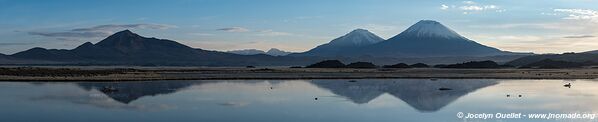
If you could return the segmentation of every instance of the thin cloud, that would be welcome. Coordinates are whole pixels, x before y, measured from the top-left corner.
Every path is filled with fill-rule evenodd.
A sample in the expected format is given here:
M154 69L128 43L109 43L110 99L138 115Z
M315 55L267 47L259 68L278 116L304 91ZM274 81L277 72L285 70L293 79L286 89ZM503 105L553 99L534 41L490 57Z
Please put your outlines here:
M24 45L30 45L35 43L0 43L0 46L9 46Z
M573 25L569 23L556 23L552 22L554 23L509 23L505 24L479 25L471 25L468 27L477 28L497 29L542 29L555 30L559 30L576 31L583 30L585 26Z
M124 24L120 25L116 24L108 24L104 25L100 25L86 28L78 28L72 29L68 31L58 32L27 32L28 34L33 35L48 37L55 37L60 39L58 40L64 40L66 37L70 40L76 40L82 38L90 38L105 37L110 35L117 31L125 29L166 29L175 28L177 27L172 25L156 24Z
M217 30L229 32L247 32L250 30L242 27L229 27L227 28L223 28L217 29Z
M472 1L463 1L462 0L461 5L450 5L442 4L440 8L442 10L458 10L465 14L475 13L485 11L493 11L499 13L507 11L505 10L507 9L502 9L499 6L490 4L483 4Z
M77 42L81 40L79 38L75 38L63 37L59 37L55 39L63 41Z
M574 52L590 50L595 50L598 44L594 43L593 38L578 38L574 39L568 38L562 38L565 36L556 36L546 35L484 35L484 37L478 36L476 40L486 40L485 43L499 48L511 51L520 52L528 52L532 51L535 53L553 53L570 52Z
M472 1L462 1L463 4L476 4L476 2Z
M464 6L458 7L462 10L469 11L476 11L491 10L498 9L498 6L494 5L488 5L482 6L473 5L469 6Z
M28 34L33 35L43 36L48 37L58 37L81 38L86 38L101 37L105 37L110 35L112 33L108 32L75 32L69 31L67 32L28 32Z
M446 10L450 7L448 5L442 4L440 8L440 9L445 10Z
M270 30L262 30L264 31L259 31L261 32L256 35L261 36L286 36L293 35L293 34L285 32L281 32Z
M189 35L198 36L212 36L215 34L207 33L188 33Z
M576 35L574 36L566 36L562 38L592 38L597 36L589 35Z
M568 16L563 18L563 19L580 20L589 20L593 22L597 22L598 24L598 11L589 9L555 9L552 11L556 12L560 12L569 14Z
M249 105L249 103L245 102L226 102L224 103L219 103L217 104L223 106L236 107L243 107Z
M177 27L172 25L154 24L125 24L121 25L113 24L110 24L106 25L100 25L88 28L80 28L70 30L72 31L106 31L124 29L166 29L175 28Z

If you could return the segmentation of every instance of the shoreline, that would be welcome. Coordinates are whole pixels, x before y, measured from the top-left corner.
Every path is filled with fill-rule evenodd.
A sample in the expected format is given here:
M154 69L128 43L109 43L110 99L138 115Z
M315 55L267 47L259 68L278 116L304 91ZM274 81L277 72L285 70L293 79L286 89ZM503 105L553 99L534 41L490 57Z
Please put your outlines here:
M342 69L318 68L217 68L163 68L155 67L153 68L136 68L132 69L94 68L33 68L27 69L9 68L11 72L4 71L0 78L0 82L84 82L111 82L168 80L277 80L324 79L594 79L598 78L598 69L449 69L427 68L399 69L389 69L385 68L373 69L350 69L346 68ZM5 75L11 73L13 75Z

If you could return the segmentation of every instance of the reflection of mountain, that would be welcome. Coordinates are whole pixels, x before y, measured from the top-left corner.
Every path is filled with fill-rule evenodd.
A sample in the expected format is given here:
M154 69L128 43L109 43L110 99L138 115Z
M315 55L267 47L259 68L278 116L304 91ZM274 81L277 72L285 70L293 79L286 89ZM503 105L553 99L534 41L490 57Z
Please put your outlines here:
M499 83L494 80L475 81L471 80L452 80L448 81L444 80L435 81L422 79L397 79L393 80L354 80L357 82L352 82L328 80L315 80L311 82L317 86L329 90L335 94L345 97L355 103L360 104L366 103L385 93L388 93L393 96L402 100L412 107L422 112L433 112L438 110L454 101L460 97L465 95L478 89L497 84ZM449 88L453 90L439 90L439 88Z
M77 85L86 90L90 90L94 89L121 103L127 104L140 98L146 96L153 96L174 93L183 89L193 86L198 85L196 86L203 85L213 83L238 82L238 83L251 84L260 83L265 81L254 80L249 81L160 81L138 82L115 82L77 83ZM278 84L285 81L266 81L273 85ZM107 88L114 89L112 90L102 90Z
M385 93L387 87L391 87L384 81L368 81L360 80L357 82L335 81L336 80L314 80L310 82L321 88L328 89L333 93L337 95L342 96L347 98L353 102L358 104L362 104L367 103L372 100Z
M204 82L182 81L153 81L151 82L116 82L112 83L108 82L98 83L80 83L76 84L84 89L89 90L94 89L101 92L105 94L109 97L119 102L127 104L142 97L147 96L153 96L163 94L168 94L176 92L178 90L183 89L195 84L205 83ZM115 88L111 91L101 90L107 88Z
M349 82L342 80L314 80L309 82L318 87L329 90L334 94L345 97L354 103L359 104L364 104L386 93L400 99L412 107L422 112L432 112L437 111L454 101L463 96L478 89L498 84L497 80L441 80L435 81L424 79L381 79L379 80L356 80ZM215 83L227 83L253 84L267 82L274 85L287 81L281 81L277 80L271 81L254 80L244 81L163 81L141 82L133 82L77 83L77 85L86 90L96 90L105 94L109 97L121 103L128 104L144 96L153 96L165 94L170 94L192 86L197 86ZM449 88L453 90L439 90L439 88ZM107 88L112 88L115 90L102 90Z

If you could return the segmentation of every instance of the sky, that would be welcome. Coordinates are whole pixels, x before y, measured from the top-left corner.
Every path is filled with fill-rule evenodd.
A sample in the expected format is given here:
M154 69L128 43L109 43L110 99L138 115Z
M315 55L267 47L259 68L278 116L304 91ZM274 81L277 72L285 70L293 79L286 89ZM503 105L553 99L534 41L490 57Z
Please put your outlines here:
M143 36L174 40L183 44L197 48L222 51L244 49L258 49L265 50L273 48L297 52L305 51L359 28L367 29L383 38L387 39L398 34L419 20L436 20L464 36L479 43L508 51L523 52L546 53L580 52L598 49L598 0L473 0L469 1L457 0L305 0L0 0L0 49L0 53L10 54L36 47L55 49L72 49L86 42L97 43L111 34L122 30L128 29Z

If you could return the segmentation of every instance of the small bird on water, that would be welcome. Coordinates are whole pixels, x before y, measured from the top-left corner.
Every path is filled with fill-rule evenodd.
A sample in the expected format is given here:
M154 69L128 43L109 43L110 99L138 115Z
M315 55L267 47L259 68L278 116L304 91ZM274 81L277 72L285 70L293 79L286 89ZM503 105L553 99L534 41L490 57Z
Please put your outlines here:
M565 87L571 88L571 83L566 83L568 84L562 85Z

